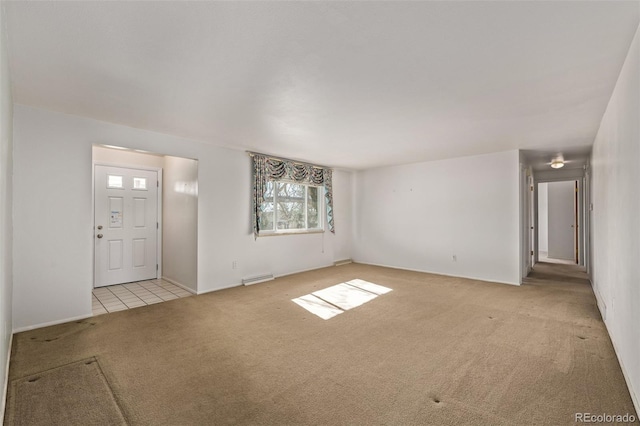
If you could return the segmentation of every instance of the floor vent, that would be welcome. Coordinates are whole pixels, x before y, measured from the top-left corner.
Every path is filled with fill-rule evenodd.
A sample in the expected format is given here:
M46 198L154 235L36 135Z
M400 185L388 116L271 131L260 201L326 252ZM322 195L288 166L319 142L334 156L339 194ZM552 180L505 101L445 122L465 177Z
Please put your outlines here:
M334 266L339 266L347 264L352 263L352 259L342 259L344 260L339 260L334 262Z
M247 278L242 279L242 284L246 286L263 282L273 280L274 278L273 274L264 274L266 275L261 275L253 277Z

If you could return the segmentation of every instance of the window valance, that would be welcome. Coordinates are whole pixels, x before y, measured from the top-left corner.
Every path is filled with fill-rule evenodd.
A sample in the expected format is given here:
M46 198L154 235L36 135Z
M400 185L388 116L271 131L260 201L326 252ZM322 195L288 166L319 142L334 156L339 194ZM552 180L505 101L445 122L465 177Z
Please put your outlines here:
M253 225L254 235L257 237L260 231L260 221L266 188L267 180L278 180L285 179L300 183L307 183L324 187L327 223L329 230L334 233L332 181L332 169L311 164L299 162L292 160L277 158L255 153L249 153L252 158L254 179L253 204Z

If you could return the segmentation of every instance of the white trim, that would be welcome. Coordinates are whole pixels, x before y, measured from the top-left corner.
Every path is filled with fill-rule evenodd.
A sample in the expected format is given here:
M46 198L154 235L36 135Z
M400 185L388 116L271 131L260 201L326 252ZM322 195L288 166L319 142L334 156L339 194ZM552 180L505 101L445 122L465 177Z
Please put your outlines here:
M74 321L81 320L94 317L92 313L87 315L83 315L54 321L43 323L38 324L30 326L21 327L14 330L14 334L22 332L50 326Z
M584 178L568 178L560 177L557 179L536 178L534 174L534 201L535 205L534 210L534 259L535 263L539 263L539 238L538 187L539 183L566 182L577 182L578 188L578 204L576 214L576 223L578 226L578 240L573 242L578 249L578 266L586 267L588 252L585 243L590 240L590 229L586 227L585 215L591 213L586 210L585 186L585 182ZM575 258L565 260L575 261Z
M242 285L247 286L261 283L274 280L276 278L270 273L266 274L258 275L257 276L245 278L242 279Z
M533 219L532 226L534 227L533 238L533 249L534 253L532 269L539 261L539 194L538 185L534 176L533 183L533 207L532 205L533 213Z
M491 280L487 279L469 276L447 274L439 272L435 272L426 270L413 269L374 263L369 263L356 260L352 260L352 263L396 269L414 272L426 273L436 275L452 277L492 283L520 286L520 284L506 281ZM278 275L274 275L274 279L296 274L332 267L335 265L332 264L300 270ZM236 287L244 287L241 282L223 287L197 292L198 295Z
M527 243L527 236L528 232L527 219L529 213L527 208L528 206L527 199L529 190L528 183L527 168L525 164L521 162L519 166L518 183L519 181L519 195L518 199L519 209L519 249L520 253L518 265L519 267L519 284L522 284L524 278L528 275L527 264L527 257L530 250Z
M97 165L108 167L113 167L131 169L154 171L162 170L162 168L158 167L142 165L137 165L130 163L120 163L110 162L98 161L92 163L94 166Z
M162 250L163 244L163 202L164 204L163 195L163 170L161 167L158 172L157 210L157 257L156 259L158 267L156 275L157 279L162 277L163 265L163 254ZM196 226L196 233L197 231L197 224Z
M591 287L596 299L598 309L605 324L606 326L606 322L607 310L606 305L596 286L594 286L592 281L590 280Z
M584 177L584 171L581 167L580 169L568 169L554 170L534 171L534 183L538 183L553 182L562 181L579 180Z
M491 283L504 284L516 286L520 286L522 284L518 283L505 281L493 280L463 275L457 275L449 274L441 272L437 272L426 270L417 269L394 266L387 265L383 264L371 263L355 260L352 262L366 265L384 267L386 268L402 270L414 272L425 273L436 275L458 278L466 279Z
M196 291L190 288L179 282L169 278L162 276L161 279L177 286L193 294L197 294Z
M300 270L279 275L274 275L274 278L286 277L286 276L317 270L335 266L331 263L323 266L316 267Z
M3 390L2 403L0 407L0 426L3 425L4 421L6 406L8 387L9 377L10 357L12 350L13 334L12 332L9 342L7 355L7 359L5 367L5 378L3 386Z
M332 267L335 266L332 264L331 264L305 269L287 273L279 275L274 275L274 279L296 274L306 272ZM241 282L240 283L232 284L223 287L207 290L199 291L195 294L199 295L204 294L226 289L238 287L245 287Z
M258 233L258 237L263 236L274 236L296 234L325 233L326 209L324 191L321 192L320 188L325 189L324 184L318 185L307 182L297 182L290 179L280 179L268 179L267 182L272 184L273 202L274 206L273 215L273 229L266 230L262 230ZM304 187L304 210L305 228L295 229L290 229L278 230L278 215L277 206L278 192L277 188L279 183L298 185ZM308 191L309 187L313 187L318 188L317 195L318 228L308 228Z
M593 283L591 282L592 289L596 299L597 305L604 323L611 342L622 372L624 379L635 409L636 413L640 413L640 400L636 394L631 384L630 376L620 355L616 343L611 334L608 323L606 319L606 306L602 298ZM601 307L601 303L605 307L604 316Z
M619 352L617 348L616 344L614 340L610 338L613 347L616 354L616 358L618 359L626 384L634 406L636 413L640 413L640 401L634 391L631 385L630 375L628 374L622 359L619 355ZM605 321L605 326L610 336L609 329Z
M239 287L243 287L242 283L238 283L236 284L232 284L225 286L213 289L205 290L198 290L195 295L200 295L204 294L232 288Z
M275 236L296 235L317 234L321 234L326 231L323 229L303 229L298 231L294 230L270 231L260 231L257 237L270 237Z

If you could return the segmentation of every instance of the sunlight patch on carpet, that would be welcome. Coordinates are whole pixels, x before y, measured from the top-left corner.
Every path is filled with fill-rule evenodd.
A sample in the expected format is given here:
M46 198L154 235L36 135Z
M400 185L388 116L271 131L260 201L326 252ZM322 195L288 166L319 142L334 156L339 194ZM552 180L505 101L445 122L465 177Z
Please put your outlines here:
M354 308L372 300L377 297L377 295L345 283L342 283L325 289L314 292L313 295L334 305L345 311Z
M292 301L305 309L310 312L326 320L344 312L344 311L320 299L312 294L310 294L294 299Z
M393 290L383 286L358 279L349 281L332 286L292 300L295 303L307 310L323 319L327 320L343 312L357 307Z
M375 294L380 295L385 294L392 291L392 289L379 285L372 283L359 279L348 281L345 283L357 287Z

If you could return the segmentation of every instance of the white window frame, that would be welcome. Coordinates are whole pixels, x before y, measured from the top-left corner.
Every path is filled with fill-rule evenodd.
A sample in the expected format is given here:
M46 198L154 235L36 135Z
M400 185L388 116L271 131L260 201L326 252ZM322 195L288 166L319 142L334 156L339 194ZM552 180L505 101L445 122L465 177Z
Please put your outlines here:
M258 236L274 236L298 234L306 234L321 233L325 232L324 217L325 206L324 193L324 185L316 185L304 182L297 182L293 180L285 179L267 180L273 184L273 201L274 207L273 216L273 225L274 229L268 230L260 230ZM278 221L277 212L277 183L286 183L290 184L301 185L305 187L304 200L305 224L308 227L308 188L313 187L318 188L318 228L287 229L279 230L277 226Z

